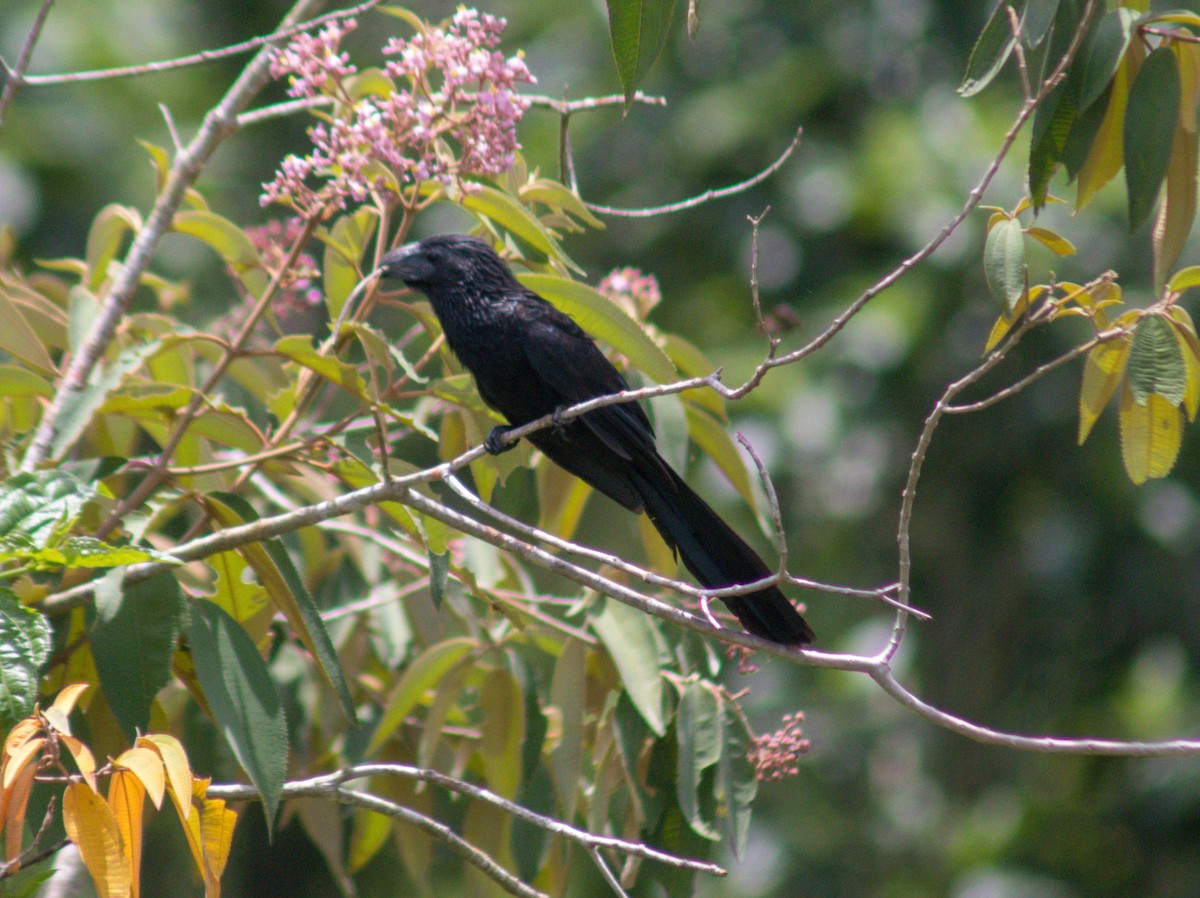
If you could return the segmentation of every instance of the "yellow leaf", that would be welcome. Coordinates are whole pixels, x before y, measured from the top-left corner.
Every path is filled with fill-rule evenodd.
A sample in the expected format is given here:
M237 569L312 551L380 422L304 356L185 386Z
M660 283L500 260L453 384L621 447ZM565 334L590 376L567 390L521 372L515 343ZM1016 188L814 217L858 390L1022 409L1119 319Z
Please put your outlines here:
M1122 378L1132 342L1131 338L1124 337L1099 344L1090 351L1086 359L1080 394L1078 444L1083 445L1099 416L1113 395Z
M1160 286L1165 283L1169 269L1174 265L1185 245L1192 228L1197 208L1198 135L1195 130L1188 131L1179 127L1175 133L1166 178L1165 190L1155 220L1152 236L1154 283Z
M57 695L52 703L52 707L59 709L64 715L69 715L73 709L80 696L89 688L89 684L85 683L73 683L62 688Z
M1132 482L1139 485L1150 479L1161 478L1170 472L1176 460L1182 440L1183 413L1157 393L1148 394L1145 405L1138 403L1127 384L1122 392L1120 419L1122 456L1126 470Z
M1077 210L1084 208L1098 190L1110 181L1123 166L1123 131L1129 88L1146 52L1140 41L1134 40L1130 44L1115 74L1106 112L1094 139L1088 156L1078 174L1076 205Z
M10 756L29 739L43 732L42 726L36 717L24 718L12 727L5 741L4 754L6 758Z
M82 741L64 733L59 733L59 740L67 747L84 779L93 791L97 791L95 774L96 766L91 750Z
M6 862L12 863L21 853L21 841L24 829L24 820L28 802L32 789L37 769L33 764L25 767L10 789L5 790L4 811L4 818L2 822L6 830L5 853Z
M93 879L99 898L124 898L130 894L129 864L124 852L120 831L109 805L93 790L83 783L72 783L67 786L63 801L63 820L68 837L78 848L81 858Z
M192 808L184 827L188 843L205 883L205 898L220 898L220 878L227 862L236 820L236 813L226 808L224 800L204 798L210 780L204 779L193 780L189 804Z
M47 741L43 736L26 741L5 760L2 781L0 781L0 788L7 790L22 772L26 766L39 752Z
M1181 348L1181 354L1184 360L1186 373L1184 407L1189 421L1194 421L1200 406L1200 359L1197 355L1193 345L1197 339L1194 332L1187 333L1183 328L1175 327L1175 333Z
M1178 41L1170 45L1171 50L1176 54L1181 83L1180 108L1180 128L1194 134L1197 130L1197 121L1196 112L1197 102L1200 97L1200 47L1189 41Z
M164 734L151 734L137 738L137 746L149 748L157 753L161 759L166 772L167 781L171 788L171 794L182 819L186 821L190 813L190 802L189 798L192 793L193 779L186 753L176 737Z
M114 760L114 764L134 774L146 789L156 809L160 809L165 790L165 779L164 764L158 752L143 746L138 746L124 752Z
M146 789L137 775L128 770L115 770L110 779L107 797L109 806L119 829L125 850L124 855L128 868L132 898L138 898L140 891L140 868L142 852L143 832L142 824Z
M985 353L990 352L1007 334L1018 320L1024 315L1028 308L1030 291L1026 291L1016 302L1011 314L1001 314L996 321L991 330L984 349Z

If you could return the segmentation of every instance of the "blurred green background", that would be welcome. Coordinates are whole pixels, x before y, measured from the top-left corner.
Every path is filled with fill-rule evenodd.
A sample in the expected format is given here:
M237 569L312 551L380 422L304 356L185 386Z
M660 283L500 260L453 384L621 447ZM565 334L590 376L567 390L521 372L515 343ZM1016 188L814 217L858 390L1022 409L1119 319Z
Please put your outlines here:
M811 0L805 3L704 0L696 43L688 42L680 20L645 88L670 105L578 115L572 120L576 163L584 198L620 207L664 204L747 178L774 159L803 125L803 146L775 177L745 194L675 215L643 220L607 218L608 230L568 238L566 248L595 282L614 266L633 265L658 276L665 298L652 320L695 341L738 384L763 354L747 290L752 215L770 207L760 239L762 302L797 324L783 345L796 346L934 234L955 213L994 155L1020 100L1015 72L970 101L954 91L990 4L949 0ZM1115 414L1104 417L1084 448L1075 443L1079 366L1066 366L1015 398L980 414L945 420L929 453L913 520L914 602L935 618L911 628L901 657L902 679L930 702L981 724L1022 733L1151 740L1194 734L1200 721L1197 687L1200 440L1191 432L1171 478L1136 489L1121 470ZM763 786L746 858L726 858L730 879L700 883L702 896L1051 898L1200 895L1200 760L1050 757L973 744L910 715L861 676L774 664L731 685L748 688L756 728L772 731L782 714L801 708L812 747L795 779ZM821 353L773 374L731 412L766 461L780 493L795 573L866 588L895 580L897 514L903 477L923 419L947 384L976 364L995 314L980 262L986 213L978 211L931 259L877 299ZM186 141L240 68L239 59L138 79L24 89L0 134L0 220L16 228L23 259L80 255L91 218L109 201L149 208L153 178L135 137L169 145L160 102ZM34 74L130 64L213 48L272 30L287 4L236 0L58 0L34 57ZM510 19L504 50L524 49L541 93L574 98L619 92L601 3L581 0L496 1L480 8ZM1080 247L1078 257L1034 263L1081 282L1113 267L1132 303L1149 300L1149 232L1127 233L1120 179L1080 216L1052 206L1042 219ZM302 151L307 118L249 128L224 145L199 183L214 209L243 224L265 221L258 190L284 152ZM246 814L225 885L230 895L332 895L318 856L293 825L267 854L251 849L260 819ZM823 650L873 651L885 641L891 617L863 599L806 595ZM154 268L193 278L196 296L182 316L205 321L228 302L213 263L195 243L167 238ZM1085 324L1067 320L1026 340L973 396L978 399L1078 341ZM557 174L557 116L534 109L520 132L529 162ZM1027 138L1021 138L984 201L1011 208L1022 197ZM8 0L0 12L0 52L12 62L39 2ZM712 465L696 458L690 477L745 530L751 519ZM397 22L375 15L365 18L349 47L371 55ZM433 20L455 10L449 1L410 4ZM612 510L596 502L589 513L596 531ZM1179 264L1200 263L1193 245ZM276 84L262 100L283 98Z

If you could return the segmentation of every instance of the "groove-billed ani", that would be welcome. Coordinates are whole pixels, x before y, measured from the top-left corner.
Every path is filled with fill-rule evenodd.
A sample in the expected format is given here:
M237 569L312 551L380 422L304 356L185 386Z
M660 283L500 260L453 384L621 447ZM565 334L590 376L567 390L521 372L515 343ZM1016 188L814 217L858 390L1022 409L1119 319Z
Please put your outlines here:
M474 376L481 398L516 427L586 400L629 389L623 378L576 322L518 282L503 260L481 239L462 235L439 235L395 249L382 257L381 275L400 280L428 296L451 349ZM651 424L640 404L629 402L607 406L529 435L530 441L552 460L631 511L644 512L702 586L715 589L767 578L772 570L684 481L658 454ZM747 630L763 638L788 645L812 642L812 630L779 589L773 586L723 600ZM512 446L501 439L508 428L499 425L490 432L484 446L494 455Z

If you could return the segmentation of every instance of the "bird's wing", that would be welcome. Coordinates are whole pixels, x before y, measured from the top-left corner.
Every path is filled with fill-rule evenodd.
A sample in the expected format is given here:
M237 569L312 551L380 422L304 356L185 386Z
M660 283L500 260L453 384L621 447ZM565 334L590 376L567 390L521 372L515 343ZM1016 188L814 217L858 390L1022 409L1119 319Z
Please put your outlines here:
M585 332L570 318L547 303L526 304L521 311L525 326L521 330L526 358L542 380L561 396L561 406L570 406L596 397L628 390L628 384ZM581 420L596 437L621 458L627 460L646 451L656 455L653 428L642 407L636 401L606 406L581 416Z

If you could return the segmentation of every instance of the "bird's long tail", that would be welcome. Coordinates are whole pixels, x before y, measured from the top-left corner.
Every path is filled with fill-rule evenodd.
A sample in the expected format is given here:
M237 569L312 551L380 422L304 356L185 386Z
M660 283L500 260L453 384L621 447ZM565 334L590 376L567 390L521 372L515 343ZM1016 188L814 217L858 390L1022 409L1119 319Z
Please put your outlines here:
M665 463L659 463L652 476L644 476L635 468L632 478L642 498L649 517L666 542L677 551L685 566L702 586L714 589L753 582L768 576L773 572L745 541ZM814 634L808 624L777 587L772 586L745 595L724 597L723 601L748 632L786 646L813 642ZM663 470L669 472L670 478L661 476Z

